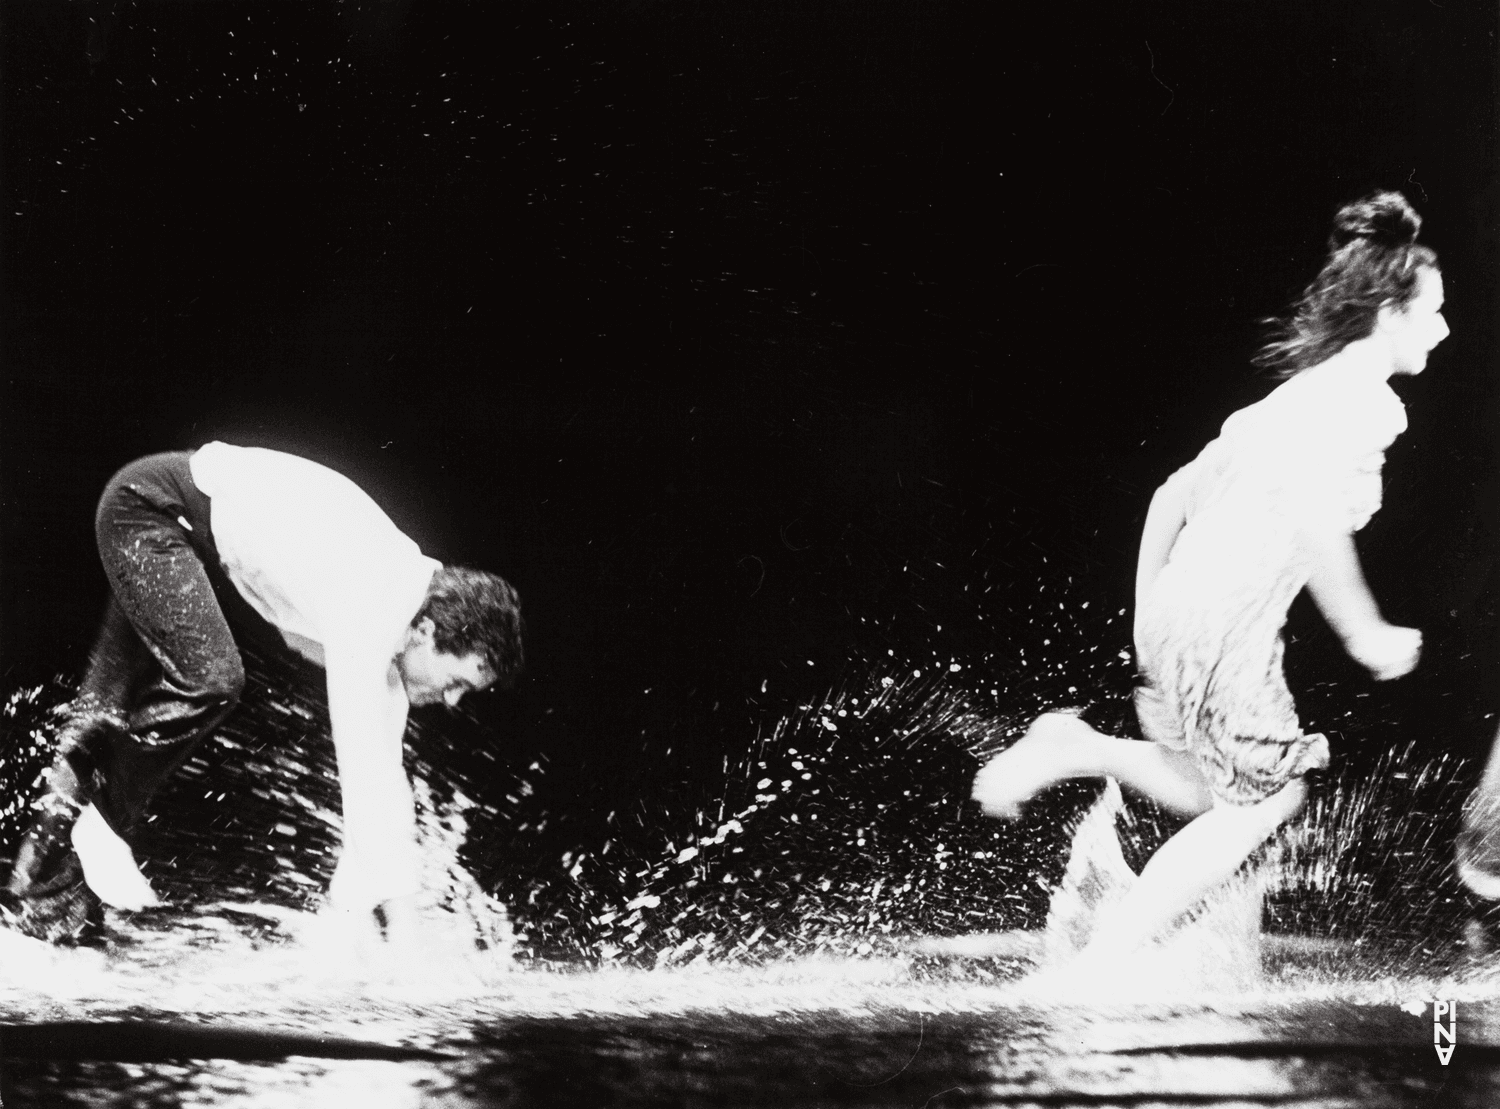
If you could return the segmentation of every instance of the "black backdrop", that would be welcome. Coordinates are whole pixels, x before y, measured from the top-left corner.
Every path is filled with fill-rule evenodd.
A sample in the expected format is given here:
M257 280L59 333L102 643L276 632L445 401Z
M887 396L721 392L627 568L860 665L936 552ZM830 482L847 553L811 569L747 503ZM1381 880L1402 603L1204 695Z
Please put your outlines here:
M80 664L105 593L90 537L92 503L108 474L135 455L222 439L290 449L340 468L364 484L429 554L502 571L521 588L533 631L528 679L478 710L506 750L640 787L669 747L708 776L774 714L864 657L1000 659L1037 630L973 621L979 582L1003 582L1009 601L1048 580L1109 611L1129 604L1136 534L1152 488L1267 385L1248 370L1260 318L1282 307L1315 270L1332 210L1375 186L1405 189L1446 267L1452 333L1423 377L1402 385L1412 428L1390 455L1387 507L1361 542L1389 615L1427 629L1427 665L1385 698L1443 743L1479 743L1496 665L1493 563L1497 213L1495 6L1425 3L1004 5L893 1L291 4L10 0L3 10L4 334L0 660L7 689ZM1292 625L1331 687L1372 693L1306 611Z

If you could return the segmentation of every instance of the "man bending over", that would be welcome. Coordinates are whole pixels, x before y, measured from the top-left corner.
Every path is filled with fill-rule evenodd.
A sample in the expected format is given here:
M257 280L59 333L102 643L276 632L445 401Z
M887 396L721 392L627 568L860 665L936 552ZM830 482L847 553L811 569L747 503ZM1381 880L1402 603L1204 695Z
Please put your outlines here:
M47 785L0 900L0 915L25 934L55 941L77 939L100 901L135 910L157 902L125 842L160 786L237 705L246 679L236 639L275 639L324 669L343 804L344 846L328 894L337 909L375 914L391 941L412 937L418 883L413 796L403 766L403 740L409 705L455 704L466 694L513 681L522 664L522 620L516 590L496 575L441 564L423 554L354 483L321 465L285 453L213 442L196 451L153 455L126 466L107 485L97 510L95 534L112 595L78 697L70 704Z

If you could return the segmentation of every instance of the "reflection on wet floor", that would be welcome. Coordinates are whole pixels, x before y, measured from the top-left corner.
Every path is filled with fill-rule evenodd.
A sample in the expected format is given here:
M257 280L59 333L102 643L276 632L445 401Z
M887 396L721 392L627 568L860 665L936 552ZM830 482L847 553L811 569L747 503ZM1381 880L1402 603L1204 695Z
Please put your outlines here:
M1429 1044L1431 1020L1390 1007L1263 998L1236 1004L1127 1005L1116 1008L1006 1004L994 995L984 1009L945 1008L944 992L928 983L925 999L898 996L888 1008L881 990L851 1008L818 1008L815 995L786 996L787 1010L772 1015L696 1006L705 983L688 983L682 1012L625 1014L588 1012L586 993L622 983L574 983L583 1011L545 1018L512 1011L532 1008L524 980L511 997L440 1012L401 1012L388 1001L376 1023L391 1038L426 1038L454 1056L447 1061L330 1059L310 1050L283 1060L206 1059L154 1062L9 1056L5 1074L6 1105L356 1104L380 1106L579 1105L1115 1105L1292 1104L1312 1106L1493 1105L1500 1086L1497 1054L1463 1038L1495 1033L1496 1005L1468 1002L1459 1046L1447 1067L1439 1065ZM548 983L539 1008L563 1000L555 983ZM958 990L960 1003L979 1003L975 990Z
M444 981L327 964L316 945L244 931L220 911L205 909L108 951L50 951L29 990L14 973L28 952L6 950L7 985L0 990L5 1105L185 1106L206 1104L428 1106L534 1105L1113 1105L1492 1106L1500 1092L1500 965L1477 961L1442 977L1382 977L1385 953L1271 936L1263 939L1264 974L1258 984L1223 986L1164 974L1200 936L1165 945L1133 976L1048 996L1027 984L1046 941L1036 933L896 941L870 957L819 956L658 969L510 964L497 952ZM1456 1049L1445 1066L1434 1053L1432 1001L1457 1002ZM406 1049L404 1059L370 1057Z

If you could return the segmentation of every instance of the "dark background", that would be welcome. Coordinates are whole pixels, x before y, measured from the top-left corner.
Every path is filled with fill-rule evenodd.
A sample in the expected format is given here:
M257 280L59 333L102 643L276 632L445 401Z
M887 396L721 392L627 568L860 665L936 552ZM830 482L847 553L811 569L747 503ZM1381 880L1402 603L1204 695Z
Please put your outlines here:
M1452 333L1421 378L1400 384L1412 427L1389 455L1386 506L1360 541L1387 615L1426 631L1425 666L1406 681L1376 688L1301 605L1292 619L1294 686L1313 725L1351 719L1335 748L1358 759L1364 718L1399 721L1400 734L1467 755L1488 739L1496 673L1495 458L1497 12L1493 4L1367 3L1008 5L888 1L286 4L10 1L3 14L3 394L0 398L0 671L6 691L81 666L105 592L91 536L93 502L109 474L136 455L223 439L303 453L354 476L431 555L500 571L521 589L532 631L528 677L475 709L486 735L517 765L544 754L572 790L630 797L717 774L781 713L877 658L897 667L956 658L1002 714L1022 712L999 679L1018 652L1055 650L1034 601L1042 585L1102 618L1079 626L1107 656L1128 647L1128 607L1138 531L1152 489L1270 383L1249 368L1261 318L1280 310L1316 271L1333 210L1376 186L1405 190L1443 261Z

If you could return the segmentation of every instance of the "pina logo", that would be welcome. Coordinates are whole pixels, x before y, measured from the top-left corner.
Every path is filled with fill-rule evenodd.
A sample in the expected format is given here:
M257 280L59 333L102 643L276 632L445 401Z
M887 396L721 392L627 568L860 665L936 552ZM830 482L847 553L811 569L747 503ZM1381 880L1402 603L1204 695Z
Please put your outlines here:
M1447 1066L1454 1052L1456 1041L1456 1001L1433 1001L1434 1031L1434 1044L1436 1053L1442 1065ZM1446 1026L1443 1022L1446 1015L1448 1022Z

